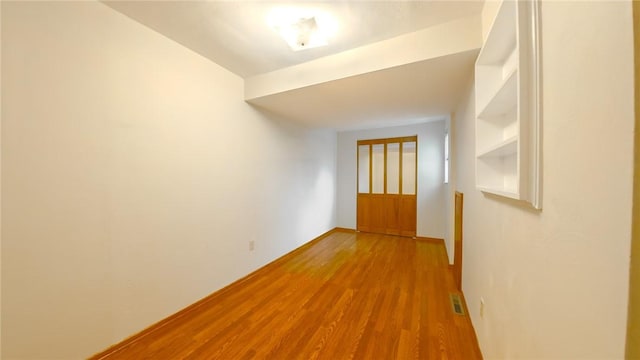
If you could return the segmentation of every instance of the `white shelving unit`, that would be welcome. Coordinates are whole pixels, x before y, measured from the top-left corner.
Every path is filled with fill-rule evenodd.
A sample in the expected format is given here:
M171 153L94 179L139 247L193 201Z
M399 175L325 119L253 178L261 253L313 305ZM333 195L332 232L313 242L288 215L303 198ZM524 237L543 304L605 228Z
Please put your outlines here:
M538 1L516 1L504 0L501 4L475 65L476 123L476 187L484 192L527 202L540 210L540 146L539 137L540 121L539 116Z

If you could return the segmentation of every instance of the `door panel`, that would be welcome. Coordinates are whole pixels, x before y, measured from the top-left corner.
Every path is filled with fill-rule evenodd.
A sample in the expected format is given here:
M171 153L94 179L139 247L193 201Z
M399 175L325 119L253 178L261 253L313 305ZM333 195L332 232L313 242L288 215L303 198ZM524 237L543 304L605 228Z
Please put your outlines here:
M372 168L371 172L372 184L372 194L385 194L384 188L385 168L385 154L384 150L385 148L384 144L377 144L372 146Z
M388 143L387 146L386 174L387 180L387 194L400 194L400 143Z
M383 194L377 195L375 194L370 197L370 232L379 233L385 233L385 220L386 216L385 211L385 197Z
M359 231L371 232L371 222L370 217L371 219L370 212L371 207L370 204L370 197L366 195L359 194L357 198L357 227Z
M385 232L384 233L392 235L400 235L400 199L399 195L387 195L385 198L385 216L386 214Z
M385 196L382 194L372 194L374 195L366 194L359 194L358 199L357 213L358 229L360 231L378 233L385 233L385 221L386 217L385 208Z
M358 193L369 193L370 185L370 179L369 175L370 169L370 145L360 145L358 148Z
M400 235L405 236L416 236L416 222L417 218L416 209L417 207L416 196L401 196L400 199L399 217L400 217L399 225L400 231Z
M409 195L416 195L416 159L417 161L416 152L416 142L406 142L402 144L402 194Z

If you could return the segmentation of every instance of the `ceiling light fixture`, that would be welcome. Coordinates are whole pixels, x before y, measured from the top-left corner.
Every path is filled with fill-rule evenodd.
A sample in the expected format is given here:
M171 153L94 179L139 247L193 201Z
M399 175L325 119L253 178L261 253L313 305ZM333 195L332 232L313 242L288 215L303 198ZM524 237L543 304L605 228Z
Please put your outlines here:
M328 38L332 36L337 30L337 26L335 20L327 14L316 10L306 9L276 8L270 13L267 21L271 27L277 31L290 47L294 51L313 48L326 45L328 44Z

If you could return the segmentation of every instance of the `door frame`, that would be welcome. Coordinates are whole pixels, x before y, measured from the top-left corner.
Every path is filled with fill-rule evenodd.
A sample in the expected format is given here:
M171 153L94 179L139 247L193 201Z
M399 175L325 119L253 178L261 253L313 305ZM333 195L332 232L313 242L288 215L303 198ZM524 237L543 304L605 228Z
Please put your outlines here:
M627 321L626 348L626 353L625 357L628 359L636 359L640 358L640 130L640 19L640 3L632 0L634 49L635 93L635 125L634 154L634 178L632 220L632 229L631 246L629 291Z
M454 227L454 262L452 268L455 282L458 290L462 291L462 268L463 234L463 212L464 196L462 192L455 191L455 198L454 202L455 206Z

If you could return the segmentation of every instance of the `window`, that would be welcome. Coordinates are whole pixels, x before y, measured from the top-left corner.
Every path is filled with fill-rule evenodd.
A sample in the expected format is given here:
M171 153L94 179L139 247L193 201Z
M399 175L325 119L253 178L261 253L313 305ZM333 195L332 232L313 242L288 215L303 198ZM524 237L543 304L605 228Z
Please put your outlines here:
M444 145L444 182L446 185L449 181L449 134L445 132Z

